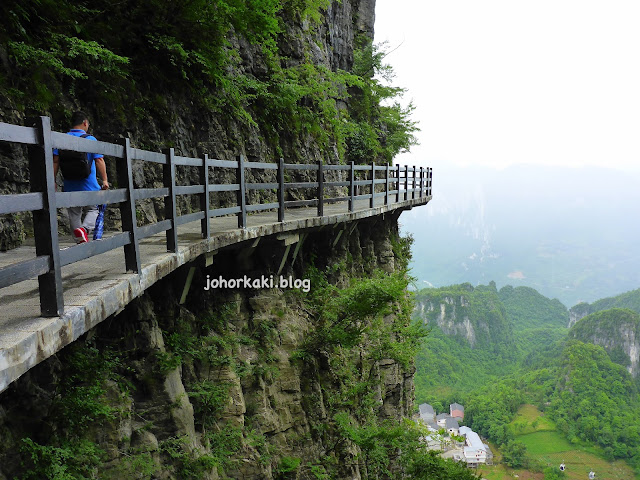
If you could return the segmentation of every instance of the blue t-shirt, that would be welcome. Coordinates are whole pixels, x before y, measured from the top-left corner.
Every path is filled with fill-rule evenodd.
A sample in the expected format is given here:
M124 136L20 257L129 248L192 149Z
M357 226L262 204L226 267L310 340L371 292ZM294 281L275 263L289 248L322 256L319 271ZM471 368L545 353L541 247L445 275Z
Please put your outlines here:
M80 180L74 180L64 179L64 192L81 191L96 191L101 190L101 186L98 184L96 176L95 159L104 158L102 154L87 153L88 158L91 163L91 170L89 175L87 178ZM83 129L71 129L67 134L79 137L86 133ZM84 138L96 141L98 140L94 137L90 135ZM58 150L54 149L53 155L58 155Z

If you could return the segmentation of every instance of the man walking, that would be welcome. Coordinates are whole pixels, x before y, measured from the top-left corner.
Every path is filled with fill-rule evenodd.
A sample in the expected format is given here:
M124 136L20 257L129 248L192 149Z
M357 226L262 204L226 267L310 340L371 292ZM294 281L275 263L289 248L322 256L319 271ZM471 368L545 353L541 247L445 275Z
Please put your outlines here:
M83 191L92 191L107 190L109 187L104 159L102 154L89 153L81 155L78 161L78 153L61 151L55 150L53 151L54 179L57 175L58 169L61 168L64 180L64 192ZM98 212L97 204L83 207L71 207L67 209L72 232L77 244L89 241L89 235L94 228ZM89 127L88 117L83 111L74 112L71 119L72 128L67 134L96 141L95 137L87 134ZM78 172L77 164L73 166L72 162L81 163L86 160L86 172ZM100 184L96 177L96 171L100 178Z

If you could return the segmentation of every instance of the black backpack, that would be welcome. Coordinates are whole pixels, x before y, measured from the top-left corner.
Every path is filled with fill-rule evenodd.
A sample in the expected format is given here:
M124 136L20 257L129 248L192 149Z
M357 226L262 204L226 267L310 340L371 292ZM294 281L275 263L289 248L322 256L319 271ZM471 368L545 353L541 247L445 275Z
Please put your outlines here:
M81 180L85 179L90 175L91 169L91 164L86 153L60 149L58 154L60 167L64 178L70 180ZM86 138L89 134L84 133L80 138Z

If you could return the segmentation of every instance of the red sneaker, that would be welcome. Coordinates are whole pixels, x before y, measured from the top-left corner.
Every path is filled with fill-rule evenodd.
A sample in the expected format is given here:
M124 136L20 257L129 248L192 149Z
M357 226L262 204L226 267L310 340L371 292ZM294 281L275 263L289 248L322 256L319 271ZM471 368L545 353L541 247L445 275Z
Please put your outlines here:
M74 236L77 244L85 243L88 242L88 237L87 232L84 227L79 227L73 231Z

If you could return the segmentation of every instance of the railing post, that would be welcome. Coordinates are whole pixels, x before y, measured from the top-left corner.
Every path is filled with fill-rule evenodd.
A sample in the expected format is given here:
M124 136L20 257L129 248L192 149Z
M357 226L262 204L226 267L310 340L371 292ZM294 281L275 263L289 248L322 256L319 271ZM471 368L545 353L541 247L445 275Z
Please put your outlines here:
M412 199L416 199L415 198L417 183L417 174L416 176L417 171L417 167L414 165L413 169L413 173L412 186L413 184L412 193Z
M278 167L278 222L284 222L285 212L285 198L284 175L284 159L280 157Z
M427 167L425 168L424 177L425 177L424 182L424 196L428 196L429 194L428 190L429 182L429 168Z
M176 220L177 216L176 209L175 178L174 151L173 147L162 150L166 158L166 163L163 167L163 173L164 187L168 187L169 193L165 198L165 219L169 219L171 222L171 228L166 231L166 235L167 251L173 252L177 252L177 229Z
M51 125L49 117L39 117L34 120L34 126L40 143L29 147L30 186L32 192L43 192L43 210L33 210L33 218L36 256L48 256L50 260L49 267L50 271L38 277L41 316L46 317L62 316L64 312L64 302L59 251L57 213L55 199L56 186L53 170L53 153L51 137Z
M405 165L405 185L404 200L406 201L408 200L409 186L409 176L408 178L409 170L409 166L407 165Z
M429 168L428 177L428 195L431 196L432 194L432 168Z
M204 213L204 217L201 222L201 233L203 238L209 239L211 235L210 220L209 214L210 196L209 177L208 173L209 171L207 163L209 159L208 154L203 154L203 163L200 172L200 181L204 186L204 192L200 196L200 208Z
M323 162L318 160L318 174L317 178L318 184L318 216L320 217L324 215L323 205L324 201L324 181Z
M238 228L246 228L246 218L247 214L246 207L245 184L244 165L244 155L238 155L237 160L237 169L236 174L237 182L239 186L237 198L237 203L240 208L240 212L238 214Z
M350 179L349 192L350 190L348 206L349 212L353 212L354 210L354 163L352 160L350 163Z
M385 205L389 205L389 162L387 162L387 168L385 169L384 196L384 203Z
M370 208L374 208L375 192L375 162L372 162L371 169L371 193L370 204Z
M389 201L389 179L390 169L388 161L386 164L385 177L385 190L384 205L388 205Z
M420 187L419 191L420 193L419 197L421 198L425 195L423 195L424 187L424 167L421 166L420 169L420 184L419 182Z
M124 149L124 157L116 159L116 169L118 184L118 188L126 188L126 194L127 200L120 203L120 211L123 231L129 233L131 243L124 246L125 265L127 271L131 271L137 273L141 272L141 262L137 230L137 224L135 200L135 194L132 171L131 147L129 138L123 138L120 142Z
M396 199L396 203L400 203L400 196L401 184L400 180L401 168L399 164L396 167L396 182L397 186Z

